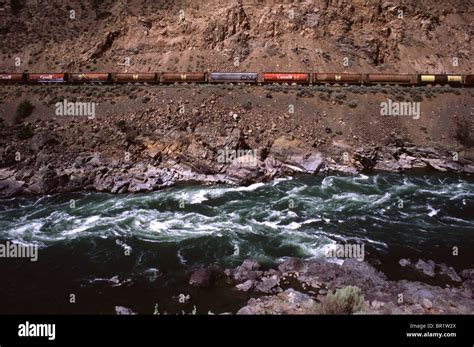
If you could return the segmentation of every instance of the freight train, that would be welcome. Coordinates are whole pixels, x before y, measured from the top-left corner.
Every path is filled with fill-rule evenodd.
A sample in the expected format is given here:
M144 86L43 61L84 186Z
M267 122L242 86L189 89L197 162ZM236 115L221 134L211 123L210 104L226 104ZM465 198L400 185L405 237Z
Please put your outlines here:
M299 84L303 85L334 84L341 84L374 85L381 84L404 85L436 85L469 86L474 85L474 75L466 74L391 74L369 73L320 73L286 72L191 72L174 73L166 72L162 73L0 73L0 83L17 83L40 84L52 83L85 84L91 83L100 84L141 83L160 84L183 83L207 83L211 84L220 83L269 84Z

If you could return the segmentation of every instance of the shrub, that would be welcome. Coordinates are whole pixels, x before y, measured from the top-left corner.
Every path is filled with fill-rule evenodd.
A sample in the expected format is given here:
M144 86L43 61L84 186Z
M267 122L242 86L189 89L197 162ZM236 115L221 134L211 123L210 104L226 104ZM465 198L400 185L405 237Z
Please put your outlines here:
M474 145L474 140L470 135L470 127L468 121L465 119L457 121L456 135L456 139L463 145L467 147L470 147Z
M346 99L346 96L344 92L336 92L335 94L334 92L334 97L335 99L340 101Z
M336 290L336 294L329 293L321 302L315 309L317 314L351 314L355 313L360 312L364 309L365 305L363 296L360 289L354 286L347 286L343 288Z
M33 128L29 125L21 125L18 130L17 137L20 140L25 140L30 138L33 137L34 133Z
M24 119L31 115L32 111L33 111L34 107L28 100L23 100L17 107L15 117L15 123L19 123Z
M10 0L10 4L11 12L15 15L19 13L23 7L23 1L21 0Z
M126 124L125 120L122 119L117 121L116 120L115 124L117 128L121 131L124 131L126 128Z
M252 108L252 102L250 101L248 101L244 103L243 108L246 110L251 110Z

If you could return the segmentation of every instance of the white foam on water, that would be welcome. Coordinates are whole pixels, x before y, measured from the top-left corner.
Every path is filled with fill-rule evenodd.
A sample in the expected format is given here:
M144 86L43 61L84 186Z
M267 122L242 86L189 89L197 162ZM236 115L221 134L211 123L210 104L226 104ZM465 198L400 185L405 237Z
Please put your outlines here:
M187 263L187 261L181 253L181 250L178 250L177 252L177 256L179 260L179 261L182 265L186 265Z
M206 189L200 189L196 191L183 193L179 195L178 196L180 202L183 201L186 203L195 204L199 204L203 202L208 200L207 193L208 195L208 190Z
M375 205L386 203L387 201L391 199L391 194L388 192L387 191L384 195L372 203Z
M356 177L356 179L361 180L368 180L369 178L369 176L362 174L359 175L361 176Z
M326 176L321 183L321 187L324 189L332 186L334 182L334 177L332 176Z
M436 215L437 215L440 210L435 209L430 205L428 203L427 207L429 211L428 216L432 217Z
M322 219L320 218L313 218L309 219L305 221L304 221L300 224L304 225L313 223L322 221Z
M289 176L290 177L281 178L277 178L275 179L271 182L271 186L275 186L279 184L280 183L287 181L289 181L293 180L293 177Z
M294 230L296 230L300 228L301 226L301 224L296 222L291 222L291 223L285 226L284 227Z

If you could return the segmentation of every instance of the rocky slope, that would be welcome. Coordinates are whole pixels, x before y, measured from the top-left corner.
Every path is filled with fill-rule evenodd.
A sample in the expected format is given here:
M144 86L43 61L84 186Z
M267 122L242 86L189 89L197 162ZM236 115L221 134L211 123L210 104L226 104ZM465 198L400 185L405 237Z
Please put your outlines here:
M438 285L428 285L421 276L419 282L404 280L392 281L367 262L360 262L354 259L346 259L341 266L321 260L310 260L306 261L290 258L279 265L277 269L261 271L258 262L248 259L240 266L232 270L226 270L226 274L235 285L237 290L253 292L254 297L236 313L241 314L318 314L318 304L324 304L328 294L348 286L354 286L360 289L364 302L359 312L371 314L472 314L474 310L474 303L472 299L473 288L473 269L461 271L462 278L452 269L444 264L432 265L434 273L435 266L440 269L436 274L441 277ZM431 267L427 262L419 259L417 268L421 273ZM341 314L346 312L332 312Z
M338 171L349 173L369 170L404 171L412 168L471 174L473 170L472 131L473 90L458 88L339 87L161 86L5 86L0 86L0 197L22 194L40 194L84 189L121 193L153 190L183 181L218 182L244 184L290 174ZM433 72L472 73L473 6L468 1L452 0L434 4L428 0L406 2L367 0L361 1L331 0L278 2L267 0L210 1L203 3L192 1L48 1L2 1L0 71L152 71L263 70ZM380 104L389 98L398 101L421 102L421 118L380 116ZM55 102L95 102L98 106L96 118L55 116ZM35 107L30 118L14 123L16 108L22 99L29 99Z
M452 73L473 72L472 59L474 11L472 3L460 0L451 0L434 3L429 0L406 1L376 0L326 0L308 1L236 0L230 1L214 0L203 3L189 0L171 1L57 1L43 2L15 0L11 2L23 4L12 9L9 1L5 2L0 29L2 48L0 54L0 70L13 71L88 71L153 71L222 69L227 70L267 70L372 71ZM21 59L20 67L15 64L17 57Z
M285 175L339 172L350 174L374 171L400 172L412 169L423 169L462 174L473 174L472 119L470 112L473 90L446 87L428 88L374 87L255 87L245 86L213 87L195 86L171 87L131 86L63 87L5 86L0 91L3 121L0 128L0 196L6 197L22 194L40 194L81 190L92 190L116 193L149 191L186 181L190 182L244 184L268 180ZM68 95L68 100L87 100L83 93L91 93L100 101L95 117L91 119L85 116L56 116L54 103ZM422 114L419 119L380 115L380 102L388 98L402 100L417 98L421 103ZM32 115L18 123L13 118L15 108L25 94L36 106ZM289 113L289 104L293 107L293 113Z

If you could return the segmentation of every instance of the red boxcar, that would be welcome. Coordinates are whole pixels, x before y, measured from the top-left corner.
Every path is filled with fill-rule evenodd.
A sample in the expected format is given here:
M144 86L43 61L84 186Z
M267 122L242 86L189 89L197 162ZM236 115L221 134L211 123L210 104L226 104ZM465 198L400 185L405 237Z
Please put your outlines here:
M24 75L21 73L10 73L12 74L6 73L0 73L0 83L5 82L7 83L12 82L19 82L23 81Z
M358 84L363 84L363 74L343 73L313 73L313 83L317 84L318 83L336 83L349 84L353 83Z
M309 83L309 74L307 73L276 73L271 72L267 73L263 73L263 82L274 83Z
M101 83L105 83L109 81L109 74L107 73L72 73L70 74L69 75L69 80L70 82L79 83L86 82Z
M67 81L66 74L62 73L34 73L32 74L28 74L28 81L34 83L60 83L65 82Z

